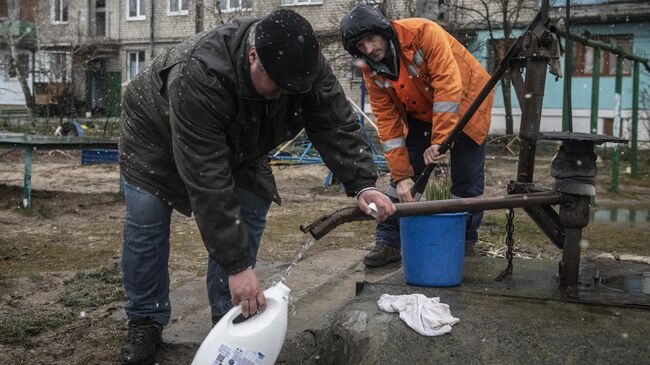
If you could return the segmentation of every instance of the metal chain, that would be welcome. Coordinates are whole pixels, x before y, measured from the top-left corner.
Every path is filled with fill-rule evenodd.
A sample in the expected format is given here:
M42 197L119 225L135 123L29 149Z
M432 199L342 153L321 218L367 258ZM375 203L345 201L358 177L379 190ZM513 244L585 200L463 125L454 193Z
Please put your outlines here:
M514 209L510 208L507 214L506 237L506 246L507 244L506 258L508 262L507 268L499 274L499 276L494 280L500 281L512 275L513 265L512 266L513 255L514 239L513 241L514 223Z

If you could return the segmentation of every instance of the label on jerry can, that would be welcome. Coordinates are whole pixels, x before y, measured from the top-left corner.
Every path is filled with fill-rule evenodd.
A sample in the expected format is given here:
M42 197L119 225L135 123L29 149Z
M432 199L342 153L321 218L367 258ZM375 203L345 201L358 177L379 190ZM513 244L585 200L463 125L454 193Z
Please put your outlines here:
M225 344L221 344L216 358L212 365L260 365L264 364L265 355L260 352L248 351L245 349L238 347L230 346Z

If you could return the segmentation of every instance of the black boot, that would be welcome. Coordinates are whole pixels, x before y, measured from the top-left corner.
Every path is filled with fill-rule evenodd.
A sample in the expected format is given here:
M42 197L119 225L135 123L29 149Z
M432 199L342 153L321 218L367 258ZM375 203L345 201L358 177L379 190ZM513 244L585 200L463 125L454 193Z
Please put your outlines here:
M396 261L401 260L401 256L400 249L392 247L380 242L377 242L374 248L371 252L364 256L363 262L366 266L371 267L379 267L384 266L392 262Z
M129 324L127 342L122 348L120 353L120 357L123 365L147 365L154 364L157 350L162 342L162 332L163 326L159 323L148 317L137 317L130 319Z

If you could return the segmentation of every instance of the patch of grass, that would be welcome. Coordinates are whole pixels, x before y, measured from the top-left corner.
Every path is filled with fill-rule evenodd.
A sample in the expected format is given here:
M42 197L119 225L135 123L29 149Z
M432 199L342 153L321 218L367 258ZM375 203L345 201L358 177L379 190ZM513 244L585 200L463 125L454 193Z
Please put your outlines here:
M34 272L74 271L93 270L103 266L120 252L122 241L121 229L123 224L117 219L113 220L65 225L55 222L52 229L31 229L26 222L27 229L11 226L0 236L0 258L3 258L0 268L0 278L11 278L29 275ZM85 232L90 232L94 237L91 245L87 238L89 234ZM0 226L1 231L6 226Z
M426 200L430 201L439 200L444 200L451 199L451 179L444 177L435 177L430 180L426 188L425 193Z
M514 227L513 238L517 241L521 242L522 246L530 245L537 246L543 246L547 244L548 240L545 236L523 210L515 209ZM481 240L495 245L505 240L507 218L505 210L484 211L484 218L479 232L481 235Z
M71 279L64 283L65 287L58 301L66 307L95 308L112 302L121 301L126 298L122 288L122 280L120 267L116 262L114 264L96 271L78 273Z
M29 209L23 208L21 205L15 208L16 212L24 216L31 217L38 217L44 219L51 219L55 217L55 209L51 206L47 204L40 203L35 205L32 199L32 207Z
M646 187L650 187L650 177L647 172L640 171L636 177L634 177L629 174L625 173L620 175L620 183L627 185L632 185Z
M39 273L35 273L35 272L33 273L29 273L27 277L28 277L29 280L35 283L40 283L44 281L44 277Z
M618 254L632 254L650 256L650 247L647 243L647 238L650 233L650 229L644 224L639 223L601 222L596 224L592 222L583 229L582 239L586 249ZM517 245L523 249L527 247L538 248L549 247L550 241L522 209L515 209L515 216L513 237ZM505 211L499 210L485 211L483 222L479 231L481 241L497 248L504 244L506 228L506 216ZM557 253L562 253L558 248Z
M61 310L35 310L32 309L0 314L0 343L5 344L18 344L26 342L29 338L37 335L44 331L51 330L70 323L76 318L75 312L69 309Z
M591 249L602 251L614 254L632 254L646 256L650 256L650 245L648 245L648 237L650 230L646 224L639 223L601 222L597 224L592 223L583 229L583 245L587 245Z

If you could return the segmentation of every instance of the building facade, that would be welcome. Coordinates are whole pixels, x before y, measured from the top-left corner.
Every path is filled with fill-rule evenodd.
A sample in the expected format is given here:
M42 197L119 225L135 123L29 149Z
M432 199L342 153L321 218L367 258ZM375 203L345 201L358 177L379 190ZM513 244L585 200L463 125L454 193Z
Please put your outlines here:
M352 58L341 47L338 29L341 17L354 5L354 1L344 0L89 0L83 1L61 0L0 0L0 21L8 18L8 8L20 6L20 17L33 23L37 36L33 46L21 49L21 61L29 71L29 82L41 114L62 115L118 116L121 91L145 65L166 49L197 33L225 23L238 16L261 16L278 7L288 7L300 13L310 21L317 33L324 52L350 99L369 112L368 102L363 99L361 73L354 67ZM425 17L438 22L465 44L489 70L495 65L495 54L490 44L504 37L502 2L479 0L386 0L378 4L391 19L413 16ZM571 31L599 40L614 43L641 56L648 56L650 46L650 2L639 0L572 0ZM574 130L589 132L592 48L575 45L573 56L576 67L572 75ZM614 104L614 56L602 53L598 133L611 133ZM542 124L542 130L561 130L563 80L548 74ZM508 23L511 38L518 36L538 11L539 0L522 0L509 2ZM0 104L24 105L25 101L19 87L7 68L0 67ZM499 84L495 93L492 134L505 133L504 104ZM631 81L630 64L626 62L623 83L622 107L624 121L629 119L631 106ZM640 140L649 140L647 122L650 100L642 99ZM563 0L552 0L551 16L554 21L563 17ZM642 66L641 87L647 97L650 77ZM512 97L515 133L520 115L517 99ZM5 46L0 51L0 63L6 58L7 50ZM629 135L629 128L624 128L622 135Z
M30 67L30 82L40 113L89 116L116 116L119 112L120 96L124 87L155 57L166 49L197 33L225 23L236 17L245 16L261 16L278 7L288 7L302 14L311 22L320 40L324 52L349 95L358 100L361 83L358 73L353 72L351 57L340 47L338 28L340 19L353 4L344 0L93 0L83 1L61 0L32 0L30 8L34 25L37 31L37 47L24 62ZM385 5L387 12L399 18L408 12L404 2L400 1ZM24 97L17 91L13 100L1 95L0 103L24 104Z
M615 45L638 56L650 58L650 2L643 0L571 0L570 32L590 39ZM598 124L595 132L603 134L622 136L629 139L631 134L632 94L632 63L628 60L624 62L621 102L621 125L619 130L614 131L615 87L615 72L616 56L603 50L601 56L598 111ZM590 124L592 99L593 49L573 41L571 87L573 130L577 132L591 132ZM564 80L549 73L546 80L541 129L545 131L562 130L562 119ZM473 44L478 56L489 69L495 64L494 55L489 44L496 39L503 38L503 32L499 17L494 17L496 24L491 33L485 25L476 27L477 21L468 21L476 35ZM640 71L639 140L646 148L650 147L650 97L650 72L641 64ZM505 134L505 115L504 102L500 83L495 90L495 100L491 133L496 134ZM536 13L529 9L536 9L540 2L536 0L523 0L518 3L525 3L524 10L513 24L512 37L518 37ZM551 0L550 16L553 23L562 26L565 15L565 0ZM517 134L521 111L512 88L512 100L515 132ZM483 0L454 0L479 8ZM499 2L490 2L496 15L500 13ZM559 63L564 71L565 54L563 51ZM566 43L562 40L563 50Z

